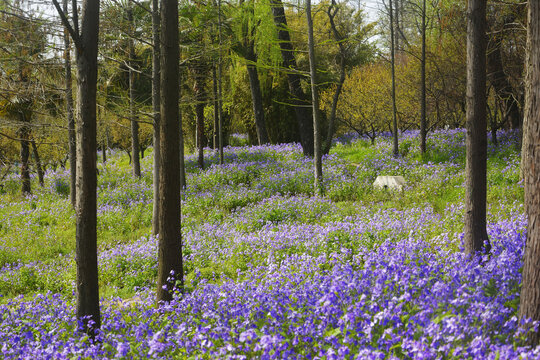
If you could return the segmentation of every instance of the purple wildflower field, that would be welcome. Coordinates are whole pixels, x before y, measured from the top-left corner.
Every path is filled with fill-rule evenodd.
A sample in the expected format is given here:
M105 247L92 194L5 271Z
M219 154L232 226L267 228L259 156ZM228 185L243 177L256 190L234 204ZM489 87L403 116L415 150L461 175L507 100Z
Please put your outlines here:
M206 150L207 170L197 170L195 156L187 157L188 186L183 195L182 215L186 285L184 293L177 292L174 301L157 309L155 305L155 279L157 271L157 240L149 235L152 209L151 156L144 157L142 179L132 179L124 156L113 154L106 165L100 165L98 213L102 327L95 342L78 332L73 299L74 261L72 238L73 214L63 188L70 174L60 171L47 173L47 186L25 200L0 202L0 350L4 359L100 359L105 358L214 359L540 359L540 348L527 347L517 318L523 250L526 233L516 133L499 132L499 146L489 146L488 179L488 232L493 245L492 253L471 261L461 253L464 183L464 130L431 132L429 139L430 159L418 155L417 132L404 132L400 139L401 158L391 158L391 138L381 136L373 147L364 139L342 137L323 161L325 197L313 196L313 165L296 144L225 148L225 165L219 166L212 150ZM408 181L403 193L373 190L371 184L377 175L403 175Z

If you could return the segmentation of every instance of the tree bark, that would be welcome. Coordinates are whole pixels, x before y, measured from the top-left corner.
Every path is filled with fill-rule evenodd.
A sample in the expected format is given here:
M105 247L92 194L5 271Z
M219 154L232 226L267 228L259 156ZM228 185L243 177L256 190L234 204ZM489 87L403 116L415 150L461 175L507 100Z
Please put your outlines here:
M202 69L196 69L195 80L195 88L194 86L196 103L195 107L196 117L196 135L198 154L198 165L200 169L204 169L204 145L205 141L204 124L204 110L206 99L206 94L204 88L204 77Z
M29 165L29 160L30 152L29 148L30 140L30 129L28 125L25 124L28 122L27 116L22 112L20 114L20 120L22 124L18 131L18 135L20 139L20 150L21 172L21 191L23 195L30 194L31 192L31 185Z
M322 150L323 154L328 154L330 150L335 130L335 122L338 102L346 76L346 50L343 42L345 39L338 31L334 19L339 9L336 4L335 0L332 0L331 4L328 8L327 12L332 31L339 48L340 66L340 78L335 91L332 102L330 114L328 121L328 127L326 141Z
M186 187L186 176L185 169L184 148L184 139L182 123L182 114L180 111L179 113L180 128L179 131L179 145L180 167L180 185L181 189L185 189Z
M97 236L96 232L97 216L97 209L96 122L97 55L98 49L99 19L99 0L84 0L82 6L82 16L81 31L79 35L77 11L73 8L74 28L70 30L75 36L78 79L77 86L77 135L76 224L76 262L77 266L76 287L76 317L82 321L82 330L88 333L92 338L96 335L95 330L100 327L100 320L97 254Z
M269 139L266 127L264 113L261 88L256 65L257 59L253 42L248 45L246 60L248 61L247 68L252 99L252 104L253 108L258 141L258 145L269 143Z
M217 72L217 67L214 60L212 67L212 73L213 95L214 118L213 131L213 138L212 145L213 149L218 149L219 145L218 131L219 129L219 118L218 99L218 95Z
M219 45L218 68L218 96L219 124L218 128L219 158L219 162L221 165L224 163L223 140L223 123L222 100L222 36L221 9L221 0L217 0L218 4L218 41Z
M70 200L73 207L75 209L76 201L76 142L75 119L73 109L72 81L71 54L69 33L65 27L64 30L64 44L65 48L64 53L65 78L66 104L69 150L70 176ZM63 0L63 10L67 15L68 9L68 4L67 0Z
M390 12L389 10L390 18L391 46L391 67L392 89L392 101L393 123L393 154L396 159L399 155L398 138L397 116L396 99L395 71L395 40L394 27L393 14L394 10L393 7L392 0L389 1Z
M179 175L180 171L179 146L179 69L178 14L178 0L161 0L161 119L160 124L161 150L159 198L160 208L158 258L157 298L158 304L163 301L168 303L172 298L172 288L176 285L183 287L183 271L181 225L180 182Z
M294 107L304 155L309 156L314 156L314 143L311 113L307 97L301 87L300 77L288 29L283 4L281 0L270 0L274 21L278 30L278 39L281 51L282 59L284 68L288 70L287 77L290 91L292 95L292 103Z
M510 124L513 129L519 129L521 118L517 97L512 86L505 73L502 60L501 47L502 37L499 33L495 33L494 37L490 43L491 45L487 54L487 67L490 81L494 88L497 95L501 100L503 105L503 114L506 114L506 119Z
M128 15L128 19L130 26L130 30L131 36L129 40L129 103L131 126L132 149L133 157L132 163L133 169L133 176L139 178L141 177L140 166L140 160L139 153L140 155L139 136L139 124L138 124L135 106L135 74L134 70L135 64L135 53L133 36L134 28L133 12L131 7L127 9Z
M314 133L314 194L323 195L322 170L322 161L320 128L319 111L319 101L318 97L316 63L314 45L313 24L311 14L311 0L306 0L306 13L308 32L308 46L311 80L312 102L313 125Z
M466 125L467 129L466 146L467 153L466 160L466 186L464 244L466 253L471 256L482 250L489 252L491 248L488 237L486 227L487 163L487 130L486 107L487 103L486 94L486 0L469 0L467 16L468 20L467 43L467 90L466 95L467 99L466 110L467 118Z
M423 0L422 15L422 38L421 61L421 109L420 132L420 149L422 154L426 153L426 145L427 125L426 102L426 0Z
M106 149L107 151L106 142L104 139L101 146L102 150L102 163L105 164L107 160Z
M153 120L153 147L154 151L153 168L153 205L152 228L152 233L156 236L159 232L159 220L160 216L159 203L159 185L160 163L160 34L159 30L160 26L160 21L159 4L158 0L152 0L152 34L153 38L152 59L152 98Z
M41 187L45 186L44 185L44 174L42 165L41 161L35 140L31 140L31 143L35 161L36 163L36 169L38 176L38 180Z
M527 42L525 118L526 130L524 134L524 148L525 155L523 159L525 187L525 211L528 221L526 245L524 255L523 277L520 301L519 316L521 320L526 319L540 321L540 114L540 2L530 0L528 14L528 33ZM532 332L529 338L530 344L534 346L540 343L540 332Z

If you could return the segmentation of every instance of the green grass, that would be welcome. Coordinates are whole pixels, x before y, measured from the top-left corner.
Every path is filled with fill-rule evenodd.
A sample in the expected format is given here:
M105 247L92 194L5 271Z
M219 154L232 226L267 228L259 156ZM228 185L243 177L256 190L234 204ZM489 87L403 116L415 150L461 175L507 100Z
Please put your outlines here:
M254 165L222 171L213 167L202 172L188 162L189 180L194 192L183 197L183 232L199 231L201 224L233 224L238 233L249 234L256 233L266 226L294 223L301 224L323 224L355 216L367 210L394 211L430 207L444 222L426 229L423 236L430 239L443 233L454 234L463 230L462 212L451 217L447 215L449 207L462 207L465 194L464 151L454 151L435 142L430 143L428 155L419 154L416 140L407 139L400 144L401 162L395 166L388 162L388 148L377 143L373 146L367 141L358 141L345 145L339 144L330 151L338 158L328 161L327 166L340 166L346 181L332 181L324 198L328 201L306 206L286 202L287 196L294 194L312 198L311 172L275 179ZM24 267L14 273L12 279L0 281L0 302L17 295L27 295L49 290L71 296L75 277L75 216L66 191L66 177L48 178L44 190L33 182L34 196L30 199L23 198L16 178L6 180L0 196L0 268L10 264L40 262L45 270L40 273ZM100 203L112 204L113 209L98 214L98 246L101 251L132 243L151 235L152 207L151 201L152 165L151 150L142 161L142 179L133 179L127 155L120 153L109 157L107 166L99 165ZM519 182L519 153L511 146L490 154L488 161L488 217L509 217L523 203L523 188ZM246 256L247 244L235 244L231 255L224 259L198 258L186 264L186 285L193 286L202 279L218 283L224 278L236 279L248 266L266 261L269 254L262 252ZM119 259L100 273L100 285L103 296L132 297L136 287L152 286L156 276L155 265L142 258L129 262ZM352 237L344 233L331 234L320 253L330 253L342 247L355 251L360 244L373 246L392 234L381 232ZM277 161L271 172L279 172L281 166L293 166L300 155L271 152L265 155L253 154L247 149L238 152L236 157L249 161L260 159ZM378 174L404 175L408 186L403 192L376 190L371 185ZM272 255L277 259L292 253L301 254L305 251L301 245L278 250ZM230 246L233 239L215 238L210 242L218 246ZM278 192L287 195L265 203L260 203ZM133 205L132 200L147 199ZM192 250L185 246L185 256ZM242 215L247 220L239 221ZM213 234L204 234L208 239Z

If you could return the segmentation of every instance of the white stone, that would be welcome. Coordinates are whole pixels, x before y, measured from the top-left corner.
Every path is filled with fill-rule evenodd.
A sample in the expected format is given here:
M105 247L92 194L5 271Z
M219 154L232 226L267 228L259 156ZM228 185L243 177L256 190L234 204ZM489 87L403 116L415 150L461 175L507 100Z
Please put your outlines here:
M374 188L382 189L397 190L403 190L403 186L406 184L405 179L401 176L378 176L373 184Z

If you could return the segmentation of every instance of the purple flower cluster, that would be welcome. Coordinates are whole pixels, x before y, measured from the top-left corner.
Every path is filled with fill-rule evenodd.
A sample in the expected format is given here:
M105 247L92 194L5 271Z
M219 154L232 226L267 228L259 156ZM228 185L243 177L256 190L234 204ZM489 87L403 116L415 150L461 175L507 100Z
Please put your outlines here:
M191 291L178 296L173 302L160 309L154 307L152 291L148 291L129 302L118 299L110 299L102 303L103 323L98 343L93 344L75 331L72 305L53 294L40 295L30 301L15 299L0 307L0 338L4 358L64 358L79 356L95 358L132 357L168 358L185 356L231 358L293 358L302 359L325 358L337 359L344 358L398 358L433 359L447 357L485 359L539 358L540 348L533 349L523 346L516 315L525 224L521 217L489 225L489 234L495 247L491 256L471 261L458 252L448 250L445 243L419 240L412 236L396 241L388 238L375 248L360 246L353 252L346 248L315 256L295 253L278 261L269 259L266 264L255 264L243 275L244 281L223 280L221 284L211 284L203 280Z
M333 154L324 157L324 179L327 197L313 197L312 161L302 157L301 148L295 144L251 147L229 147L225 149L226 165L218 166L218 154L206 148L207 170L197 170L195 154L186 158L188 186L183 194L182 215L186 287L172 302L158 309L155 305L155 279L157 271L157 238L144 236L133 242L99 243L100 281L106 285L108 296L101 301L102 327L95 342L78 332L72 294L74 265L73 254L57 256L46 261L5 261L0 268L0 288L34 286L33 290L52 289L65 295L46 292L33 297L0 298L0 351L5 359L137 358L322 359L430 359L461 358L488 359L540 359L540 348L527 348L517 316L526 225L516 183L519 156L514 149L515 133L500 133L498 148L490 147L491 161L501 161L503 172L489 175L488 181L505 186L509 193L497 194L504 201L488 204L489 235L493 245L492 254L471 261L460 252L463 206L451 202L439 211L422 201L426 194L438 192L442 184L455 184L457 193L463 189L464 130L432 132L427 142L434 157L426 160L416 153L417 132L400 133L401 158L392 158L389 138L383 135L361 163L354 167ZM116 156L110 156L108 164L100 167L99 202L100 231L113 231L137 211L143 219L152 215L151 157L144 157L142 180L134 180ZM0 255L23 251L22 244L33 237L52 245L56 234L46 231L47 213L71 214L67 199L61 199L52 185L37 196L18 203L0 205L0 212L12 226L26 226L21 243L0 237ZM409 184L402 195L372 194L371 184L376 175L405 175ZM360 191L381 203L352 202ZM66 179L66 172L47 174L49 183L56 179ZM384 202L387 198L399 205L400 198L407 206L387 207ZM126 300L109 294L136 294ZM354 146L364 139L348 139Z

